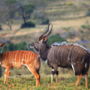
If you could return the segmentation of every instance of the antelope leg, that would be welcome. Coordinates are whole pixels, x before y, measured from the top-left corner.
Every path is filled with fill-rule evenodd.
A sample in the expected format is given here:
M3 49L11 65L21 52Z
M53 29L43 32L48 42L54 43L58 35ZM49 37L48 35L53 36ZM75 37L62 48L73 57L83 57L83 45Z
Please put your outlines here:
M88 88L88 72L85 76L85 87Z
M10 73L10 69L8 68L6 68L4 75L4 82L5 84L8 80Z
M80 83L80 81L82 77L82 75L78 75L77 77L76 84L74 85L78 86Z

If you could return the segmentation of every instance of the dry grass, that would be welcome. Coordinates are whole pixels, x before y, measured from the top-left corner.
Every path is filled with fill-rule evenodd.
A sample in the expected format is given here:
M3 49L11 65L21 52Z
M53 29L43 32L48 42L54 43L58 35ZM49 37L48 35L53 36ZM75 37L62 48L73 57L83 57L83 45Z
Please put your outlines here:
M21 29L11 30L13 31L9 30L4 30L0 32L0 37L3 38L11 40L14 42L19 42L23 41L30 42L38 40L37 39L46 28L47 26L38 25L38 26L35 27L37 28L33 28ZM59 21L59 20L51 22L53 25L53 30L52 34L58 33L61 34L64 32L68 32L68 30L63 29L66 28L70 27L75 28L73 29L77 32L79 32L81 25L88 24L86 23L90 24L90 17L84 17L82 18L81 18L73 20L63 20ZM14 29L19 27L19 25L15 25L15 28Z
M85 17L81 18L73 20L68 20L62 21L64 20L59 21L61 20L52 22L55 27L56 28L60 27L58 28L65 27L71 27L78 28L82 25L88 22L89 24L90 22L90 17Z
M32 75L19 77L17 78L10 78L9 82L6 84L3 83L3 78L0 79L0 90L21 90L19 89L24 90L90 90L88 89L86 89L84 84L84 80L81 81L81 85L76 87L75 84L75 78L76 80L75 76L74 76L70 74L63 74L59 75L57 84L56 82L51 83L50 80L50 75L44 75L44 77L41 73L41 86L40 87L36 87L35 84L35 80L33 76ZM88 87L90 88L90 86Z

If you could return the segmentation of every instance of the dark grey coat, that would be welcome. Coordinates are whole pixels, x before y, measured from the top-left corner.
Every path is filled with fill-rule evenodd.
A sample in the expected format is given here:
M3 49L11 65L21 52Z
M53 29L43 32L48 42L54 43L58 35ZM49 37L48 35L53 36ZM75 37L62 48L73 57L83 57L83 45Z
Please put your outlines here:
M74 45L72 44L70 45L66 45L54 46L50 48L47 55L48 65L56 70L57 70L58 67L68 68L72 68L75 73L75 75L77 75L82 74L82 75L86 74L89 68L90 58L90 53L84 48L78 45Z
M76 44L70 44L66 43L68 44L58 45L48 46L47 42L41 41L39 42L34 44L35 49L39 52L40 56L42 59L43 60L47 60L49 66L53 68L51 69L54 69L54 71L57 71L58 67L68 68L72 68L75 73L75 75L80 75L80 74L84 75L88 72L90 60L90 54L87 49L80 45Z

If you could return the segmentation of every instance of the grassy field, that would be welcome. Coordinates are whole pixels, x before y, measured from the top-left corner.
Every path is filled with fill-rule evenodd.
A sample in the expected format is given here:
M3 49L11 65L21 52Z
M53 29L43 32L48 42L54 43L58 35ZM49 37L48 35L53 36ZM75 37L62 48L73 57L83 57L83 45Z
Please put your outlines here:
M3 78L4 77L0 78L0 90L90 90L88 89L86 89L84 83L84 79L81 80L81 85L80 86L76 86L74 85L75 79L76 79L74 75L68 74L63 74L59 75L58 80L58 81L56 84L55 82L51 83L50 80L50 75L42 75L41 73L41 86L37 87L35 85L35 81L34 77L30 74L31 75L26 76L28 75L24 76L22 76L10 78L10 79L7 84L4 84L3 82ZM89 84L89 88L90 88L90 84ZM90 83L90 81L88 82Z
M0 78L0 90L90 90L90 83L89 85L89 89L86 89L85 86L84 77L82 78L81 83L79 86L75 86L76 77L75 76L73 71L71 70L59 68L58 71L59 69L59 73L57 82L52 82L51 84L51 73L50 75L51 71L51 68L48 67L47 64L46 64L43 62L42 62L40 71L41 79L41 85L38 87L35 86L35 79L33 75L31 74L27 68L23 67L20 69L13 69L12 68L11 73L8 83L6 84L3 83L4 79L4 77L3 77L4 75ZM89 84L90 82L90 75L89 77Z
M87 14L89 7L90 9L89 5L90 1L88 0L77 0L79 1L75 0L65 0L67 1L63 0L49 0L47 7L45 10L46 15L48 16L50 20L60 20L64 19L62 20L67 19L65 20L69 19L73 19L81 17L86 16L86 12Z

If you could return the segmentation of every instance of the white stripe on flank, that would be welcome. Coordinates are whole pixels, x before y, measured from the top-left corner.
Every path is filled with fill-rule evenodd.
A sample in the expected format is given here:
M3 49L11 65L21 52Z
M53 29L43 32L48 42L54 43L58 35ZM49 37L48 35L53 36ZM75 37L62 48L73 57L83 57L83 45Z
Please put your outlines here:
M87 63L85 63L85 68L87 68Z
M23 64L24 60L24 53L22 53L20 61L20 64Z
M75 74L75 70L73 64L71 64L72 68Z
M17 57L17 53L15 53L15 66L17 64L16 61Z

